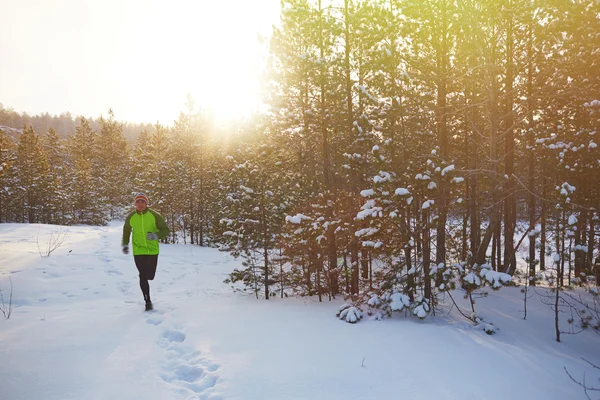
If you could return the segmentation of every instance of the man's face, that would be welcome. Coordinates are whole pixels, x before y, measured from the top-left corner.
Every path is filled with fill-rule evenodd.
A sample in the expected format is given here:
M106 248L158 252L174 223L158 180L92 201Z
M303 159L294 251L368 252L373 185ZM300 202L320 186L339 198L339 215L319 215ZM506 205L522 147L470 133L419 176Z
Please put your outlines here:
M138 212L142 212L146 209L147 205L145 201L141 199L138 199L135 204L136 208L136 209Z

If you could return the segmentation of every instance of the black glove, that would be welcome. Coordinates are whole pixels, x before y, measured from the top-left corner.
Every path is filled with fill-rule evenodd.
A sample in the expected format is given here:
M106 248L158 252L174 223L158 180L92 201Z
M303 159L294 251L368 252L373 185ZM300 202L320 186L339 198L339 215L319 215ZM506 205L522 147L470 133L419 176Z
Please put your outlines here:
M153 232L148 232L147 235L147 239L150 240L158 240L159 238L157 234Z
M125 244L122 248L123 255L124 254L128 254L129 252L127 244L126 246Z

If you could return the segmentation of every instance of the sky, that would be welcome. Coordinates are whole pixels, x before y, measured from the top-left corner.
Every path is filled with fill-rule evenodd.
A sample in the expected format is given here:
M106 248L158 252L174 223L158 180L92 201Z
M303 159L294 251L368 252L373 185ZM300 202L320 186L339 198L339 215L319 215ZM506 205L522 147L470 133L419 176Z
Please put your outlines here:
M224 1L202 0L191 1L173 0L168 2L155 0L18 0L0 0L1 19L0 28L0 103L19 112L60 114L67 111L74 115L97 117L112 108L117 119L125 121L171 124L185 108L187 93L191 94L197 106L212 110L218 119L243 116L257 108L260 103L259 82L266 58L267 42L258 39L270 34L272 25L279 21L279 0L232 0Z
M182 244L161 244L156 278L150 282L154 311L145 312L133 256L121 254L122 221L113 221L106 226L56 226L40 224L0 224L0 290L7 304L12 283L12 312L9 320L0 315L0 400L133 399L156 400L362 400L371 399L452 400L457 399L586 400L585 391L570 380L564 368L577 379L598 388L600 373L582 358L600 366L600 337L590 329L575 335L563 335L560 343L555 342L553 309L542 302L549 291L541 287L529 292L526 321L521 287L503 288L477 300L477 312L499 329L491 336L467 322L446 300L435 315L422 320L399 313L378 322L363 305L363 319L352 325L335 317L344 299L320 302L315 297L271 297L268 301L234 291L222 281L243 262L218 249ZM41 257L50 238L65 234L65 241L47 257ZM469 308L460 289L453 296L465 313ZM560 313L562 329L573 329L567 322L570 313Z

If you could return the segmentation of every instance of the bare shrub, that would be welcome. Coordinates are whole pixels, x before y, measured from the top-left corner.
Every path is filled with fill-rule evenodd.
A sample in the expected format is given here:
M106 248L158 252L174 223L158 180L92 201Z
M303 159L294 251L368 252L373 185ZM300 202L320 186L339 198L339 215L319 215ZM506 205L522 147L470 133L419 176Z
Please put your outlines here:
M68 235L68 232L59 229L55 231L54 229L50 231L50 235L42 252L40 245L39 236L39 231L38 229L37 241L38 251L41 257L49 257L52 252L61 247L63 243L66 239Z
M0 291L0 311L4 316L5 319L9 319L12 313L12 302L13 286L11 277L9 277L10 286L10 290L9 295L8 304L6 304L1 288Z

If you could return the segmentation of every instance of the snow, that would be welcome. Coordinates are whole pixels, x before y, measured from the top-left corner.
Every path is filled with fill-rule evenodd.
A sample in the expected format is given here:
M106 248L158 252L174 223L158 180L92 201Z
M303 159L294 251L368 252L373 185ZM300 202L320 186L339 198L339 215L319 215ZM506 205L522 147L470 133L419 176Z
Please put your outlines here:
M385 182L391 180L391 176L388 172L382 171L380 171L378 176L373 177L373 181L376 183L380 183Z
M527 304L528 316L524 321L521 288L504 288L476 301L477 311L487 322L477 329L454 311L448 314L450 307L421 321L417 317L426 309L416 307L417 318L397 313L378 322L356 307L347 307L346 319L357 319L353 325L334 317L344 300L318 302L317 297L261 300L235 293L222 280L242 263L225 253L193 245L161 245L157 275L151 286L156 311L145 313L132 256L120 253L121 222L113 222L105 227L0 224L0 288L6 300L10 276L13 284L13 312L10 319L0 319L0 400L126 399L167 400L317 399L387 399L398 398L415 399L586 399L584 392L565 374L565 368L576 378L596 382L599 374L581 358L600 365L600 338L590 331L564 336L561 343L554 342L553 313L533 290ZM38 240L43 246L51 231L59 228L69 233L65 242L48 257L39 257ZM392 296L392 307L403 309L411 302L397 293ZM459 289L454 297L461 306L468 307ZM488 337L482 329L497 329L497 334Z
M247 187L242 185L240 185L240 189L246 192L247 193L251 194L254 193L253 189Z
M375 193L376 192L372 189L366 189L368 190L363 190L360 192L361 196L365 197L369 197L374 195Z
M422 319L426 317L427 315L427 310L425 306L423 305L419 305L414 309L413 314L417 316L418 318Z
M489 282L492 287L497 288L501 287L502 283L506 283L511 281L511 276L508 274L499 272L489 269L482 269L480 274L485 280Z
M405 307L409 307L410 305L410 300L408 296L404 294L400 293L394 293L391 297L391 302L390 306L393 311L400 311Z
M428 200L423 203L421 208L423 209L427 209L431 207L430 206L434 204L434 200Z
M441 171L441 175L444 176L448 173L455 170L455 166L453 164L446 167Z
M286 221L295 224L301 224L303 220L309 220L310 218L302 214L298 214L294 216L286 216Z
M398 188L395 190L395 194L397 195L401 195L401 196L405 195L409 195L411 193L405 188Z
M379 230L376 228L365 228L355 232L355 236L358 237L366 236L370 236L378 232Z
M578 220L576 215L572 214L574 215L570 215L568 219L568 223L569 225L573 225L577 224Z

